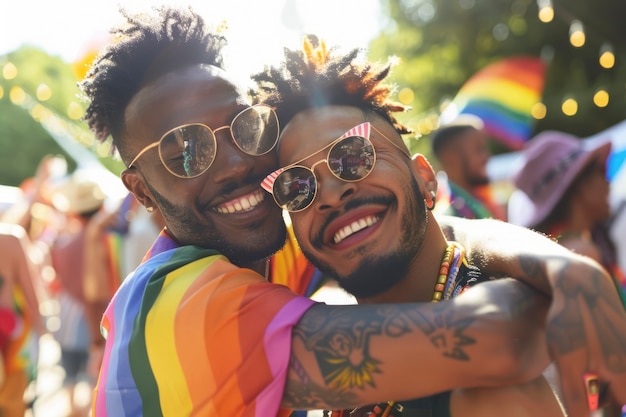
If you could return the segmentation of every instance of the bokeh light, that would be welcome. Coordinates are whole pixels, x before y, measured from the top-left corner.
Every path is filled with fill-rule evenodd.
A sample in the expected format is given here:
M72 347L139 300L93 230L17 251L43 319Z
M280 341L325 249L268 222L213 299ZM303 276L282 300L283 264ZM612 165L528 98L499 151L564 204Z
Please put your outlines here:
M49 86L43 83L37 87L36 94L36 96L39 101L46 101L50 99L52 95L52 91Z
M13 63L9 62L7 62L3 67L2 73L4 78L8 80L14 79L17 75L18 73L17 69Z
M585 44L586 40L586 36L584 30L583 23L577 20L573 20L570 26L570 43L575 47L581 47Z
M532 106L531 110L531 114L534 119L539 120L543 119L546 117L547 113L547 108L544 103L539 102Z
M412 89L408 88L404 87L406 88L402 88L398 94L398 98L401 103L405 105L409 105L413 102L414 98L414 93Z
M9 96L12 103L16 105L20 105L25 101L26 95L24 91L21 87L17 86L15 86L10 89Z
M610 96L608 92L604 89L600 89L595 93L593 97L593 101L595 105L602 108L607 106L609 103Z
M605 44L601 47L600 52L599 61L600 65L604 68L609 69L613 67L615 63L615 57L612 46L609 44Z
M578 111L578 103L575 99L571 98L569 98L564 100L561 107L564 114L568 116L574 116Z

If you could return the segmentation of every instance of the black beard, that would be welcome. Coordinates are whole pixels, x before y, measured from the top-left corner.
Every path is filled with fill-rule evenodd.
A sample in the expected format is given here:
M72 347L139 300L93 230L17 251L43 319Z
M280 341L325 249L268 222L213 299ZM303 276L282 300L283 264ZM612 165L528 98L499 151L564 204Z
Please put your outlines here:
M427 222L425 203L416 181L412 179L410 190L406 191L408 196L415 196L414 200L409 197L406 212L402 214L404 227L398 251L391 253L368 258L362 262L356 270L347 275L341 276L333 266L321 261L303 249L305 256L319 269L325 274L335 279L342 288L358 298L369 298L383 293L392 288L406 277L410 264L417 255L424 241Z
M387 255L368 259L361 263L357 269L349 275L341 277L335 277L340 286L348 292L358 298L369 298L385 292L400 282L404 278L407 273L409 265L408 253L405 252L401 253L398 252Z

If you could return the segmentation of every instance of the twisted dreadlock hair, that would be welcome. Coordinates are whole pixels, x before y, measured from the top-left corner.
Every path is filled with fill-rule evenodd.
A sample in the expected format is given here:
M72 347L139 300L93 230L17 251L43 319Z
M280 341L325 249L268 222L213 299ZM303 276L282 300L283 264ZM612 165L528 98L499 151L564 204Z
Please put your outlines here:
M113 146L123 155L126 149L121 137L125 129L124 112L131 99L144 85L169 72L197 64L205 64L223 68L222 50L226 43L225 38L217 33L209 32L202 17L189 8L175 8L162 6L153 8L154 13L141 13L131 14L124 10L120 11L126 19L125 23L112 29L115 40L99 54L80 86L90 101L84 118L99 140L104 141L111 135Z
M332 105L341 105L352 106L376 113L393 125L400 134L411 133L410 129L397 121L393 113L407 111L407 107L390 99L392 86L383 82L390 72L392 66L389 62L383 65L366 62L358 62L361 49L354 49L344 55L335 55L336 48L328 49L325 42L312 35L305 37L302 50L292 50L285 48L285 60L279 67L266 67L264 71L251 77L258 85L257 99L275 108L279 119L284 127L297 113L304 110Z

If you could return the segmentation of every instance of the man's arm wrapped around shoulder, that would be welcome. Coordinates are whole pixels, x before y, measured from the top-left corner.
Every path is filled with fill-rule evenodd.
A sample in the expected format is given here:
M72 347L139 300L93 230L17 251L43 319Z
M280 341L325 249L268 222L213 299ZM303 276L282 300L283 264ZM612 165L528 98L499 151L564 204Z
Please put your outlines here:
M426 396L459 387L496 386L523 383L537 377L549 363L543 325L549 299L515 280L497 280L472 287L461 296L445 302L344 306L316 305L307 311L294 329L290 369L283 402L286 407L300 409L305 408L348 409L358 405L375 403L391 399L402 400Z

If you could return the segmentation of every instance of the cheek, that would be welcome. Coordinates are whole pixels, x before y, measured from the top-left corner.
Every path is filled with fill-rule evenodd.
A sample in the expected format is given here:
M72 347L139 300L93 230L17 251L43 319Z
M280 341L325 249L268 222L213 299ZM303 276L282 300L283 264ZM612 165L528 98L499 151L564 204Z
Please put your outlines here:
M275 170L279 167L278 162L278 156L275 150L273 150L268 153L264 155L260 156L253 157L255 162L255 166L259 168L259 170L271 172Z
M292 224L294 233L299 244L304 247L310 247L310 234L312 223L311 216L306 214L306 213L310 208L302 212L294 213L290 213L289 217Z

